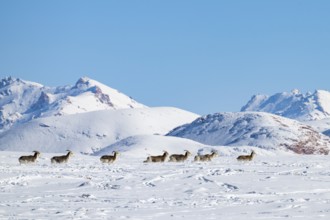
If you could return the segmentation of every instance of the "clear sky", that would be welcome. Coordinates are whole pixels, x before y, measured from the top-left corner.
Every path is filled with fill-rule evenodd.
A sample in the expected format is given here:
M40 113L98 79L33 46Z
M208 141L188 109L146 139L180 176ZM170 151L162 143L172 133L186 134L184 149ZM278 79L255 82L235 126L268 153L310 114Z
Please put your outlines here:
M82 76L88 76L133 97L138 101L149 106L173 106L201 114L228 111L238 111L255 94L266 94L271 95L278 92L289 91L296 88L304 92L320 89L330 90L330 1L326 0L309 1L297 0L198 0L107 0L103 1L65 0L48 1L22 0L0 0L0 78L10 75L49 86L72 85Z

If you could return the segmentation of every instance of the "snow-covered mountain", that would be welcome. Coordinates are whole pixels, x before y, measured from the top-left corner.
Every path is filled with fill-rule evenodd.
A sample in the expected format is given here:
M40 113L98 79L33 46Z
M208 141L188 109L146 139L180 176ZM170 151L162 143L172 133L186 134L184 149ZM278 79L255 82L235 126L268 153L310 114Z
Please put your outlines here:
M266 112L301 121L305 121L318 120L326 118L330 118L330 92L322 90L318 90L313 93L309 93L303 94L296 90L291 91L293 92L288 92L278 93L274 95L270 96L264 95L254 95L248 103L243 107L242 107L241 111L253 111Z
M330 147L330 139L326 136L318 132L311 127L300 122L279 116L267 113L249 112L241 112L237 113L218 113L200 117L191 123L179 127L171 131L168 135L173 136L186 138L197 141L201 143L210 145L249 146L256 146L264 149L277 150L292 151L299 154L328 154Z
M198 117L198 115L176 108L160 107L158 108L141 108L114 110L107 110L90 112L71 115L54 116L36 119L25 123L19 124L9 130L0 134L0 150L13 151L29 151L38 150L42 152L64 152L68 149L77 152L86 153L90 154L98 151L108 146L131 136L140 135L164 135L176 127L186 123L190 123ZM155 145L162 145L162 143L155 143Z
M17 123L28 121L35 118L73 114L100 110L113 109L138 108L142 108L146 107L120 92L94 80L84 77L79 79L74 86L61 86L53 88L47 87L37 83L22 80L16 78L8 77L0 80L0 132L8 129Z
M254 146L269 150L289 151L306 154L328 154L330 143L329 138L315 130L330 132L328 127L330 120L330 93L322 90L317 91L313 94L300 94L297 90L290 93L281 93L270 97L261 95L254 96L242 110L264 111L308 122L311 126L286 118L267 113L250 112L213 114L199 118L196 114L179 109L166 107L160 108L150 108L115 90L101 83L86 77L80 78L74 86L46 87L40 84L9 77L0 81L0 150L13 151L29 151L38 150L51 153L62 152L68 149L78 152L89 154L100 152L106 152L121 148L131 150L129 154L145 153L143 147L152 153L159 150L159 146L164 149L172 150L178 147L178 151L186 149L195 150L211 146ZM168 137L161 137L169 132L169 136L182 137L174 140ZM181 138L187 138L204 144L195 143ZM166 143L174 147L166 146ZM152 147L153 143L158 146Z

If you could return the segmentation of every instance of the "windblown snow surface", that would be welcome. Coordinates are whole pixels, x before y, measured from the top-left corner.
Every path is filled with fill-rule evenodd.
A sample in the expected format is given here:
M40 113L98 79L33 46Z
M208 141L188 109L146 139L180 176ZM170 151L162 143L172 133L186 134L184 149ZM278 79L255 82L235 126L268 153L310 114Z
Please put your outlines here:
M142 163L147 156L143 150L137 154L121 153L117 161L113 164L101 164L98 156L74 155L67 164L55 165L50 163L50 158L56 154L42 154L36 164L20 165L17 160L20 155L29 153L0 151L0 219L137 219L145 220L150 219L166 220L171 219L276 219L330 219L330 161L328 156L306 156L274 152L248 147L217 147L220 156L207 163L195 163L192 156L184 163L171 163L167 162L160 164ZM249 153L253 148L257 153L255 159L249 162L236 162L237 155ZM141 137L131 144L132 148L138 147L150 139ZM172 137L162 137L162 144L169 145L175 143ZM177 144L187 144L186 140L182 142L177 138ZM163 148L157 148L160 154ZM211 150L206 145L206 151Z

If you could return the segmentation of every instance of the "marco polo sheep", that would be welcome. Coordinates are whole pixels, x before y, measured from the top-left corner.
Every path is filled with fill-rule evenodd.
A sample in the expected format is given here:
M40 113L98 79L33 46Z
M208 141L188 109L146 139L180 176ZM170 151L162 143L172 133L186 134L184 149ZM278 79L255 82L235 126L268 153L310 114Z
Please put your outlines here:
M72 152L68 150L68 153L66 155L60 156L55 156L51 158L51 163L67 163L71 155L72 157L73 155L73 153Z
M195 162L200 161L204 162L207 161L211 161L211 159L212 159L217 156L218 156L218 153L216 151L212 151L212 153L210 154L201 155L197 155L194 157L194 161L197 161Z
M189 151L185 150L185 154L172 154L170 157L169 163L170 162L182 162L186 160L191 154Z
M40 156L40 152L36 151L32 151L34 152L34 155L30 155L24 156L19 157L19 162L20 164L27 163L34 163L39 156Z
M241 155L237 157L237 160L240 161L251 161L256 153L252 150L251 154L249 155Z
M163 155L153 156L148 156L147 158L144 162L144 163L151 162L164 162L169 154L168 153L167 151L164 151Z
M113 151L113 155L105 155L101 156L100 161L103 163L112 163L116 161L117 157L119 154L117 151Z

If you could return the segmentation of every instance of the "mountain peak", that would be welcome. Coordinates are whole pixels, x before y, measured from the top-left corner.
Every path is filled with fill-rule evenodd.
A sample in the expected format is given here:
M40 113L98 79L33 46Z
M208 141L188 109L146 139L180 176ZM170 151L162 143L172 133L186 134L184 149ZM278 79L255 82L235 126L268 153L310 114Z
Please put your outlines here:
M22 80L22 79L10 76L6 77L5 77L1 79L0 84L0 88L2 88L12 85L26 85L31 86L42 87L44 86L38 83Z
M87 88L91 86L91 79L87 77L82 77L80 78L79 78L74 87L76 88L80 88L84 87L82 88Z
M300 94L300 91L298 89L294 89L290 92L294 95Z

